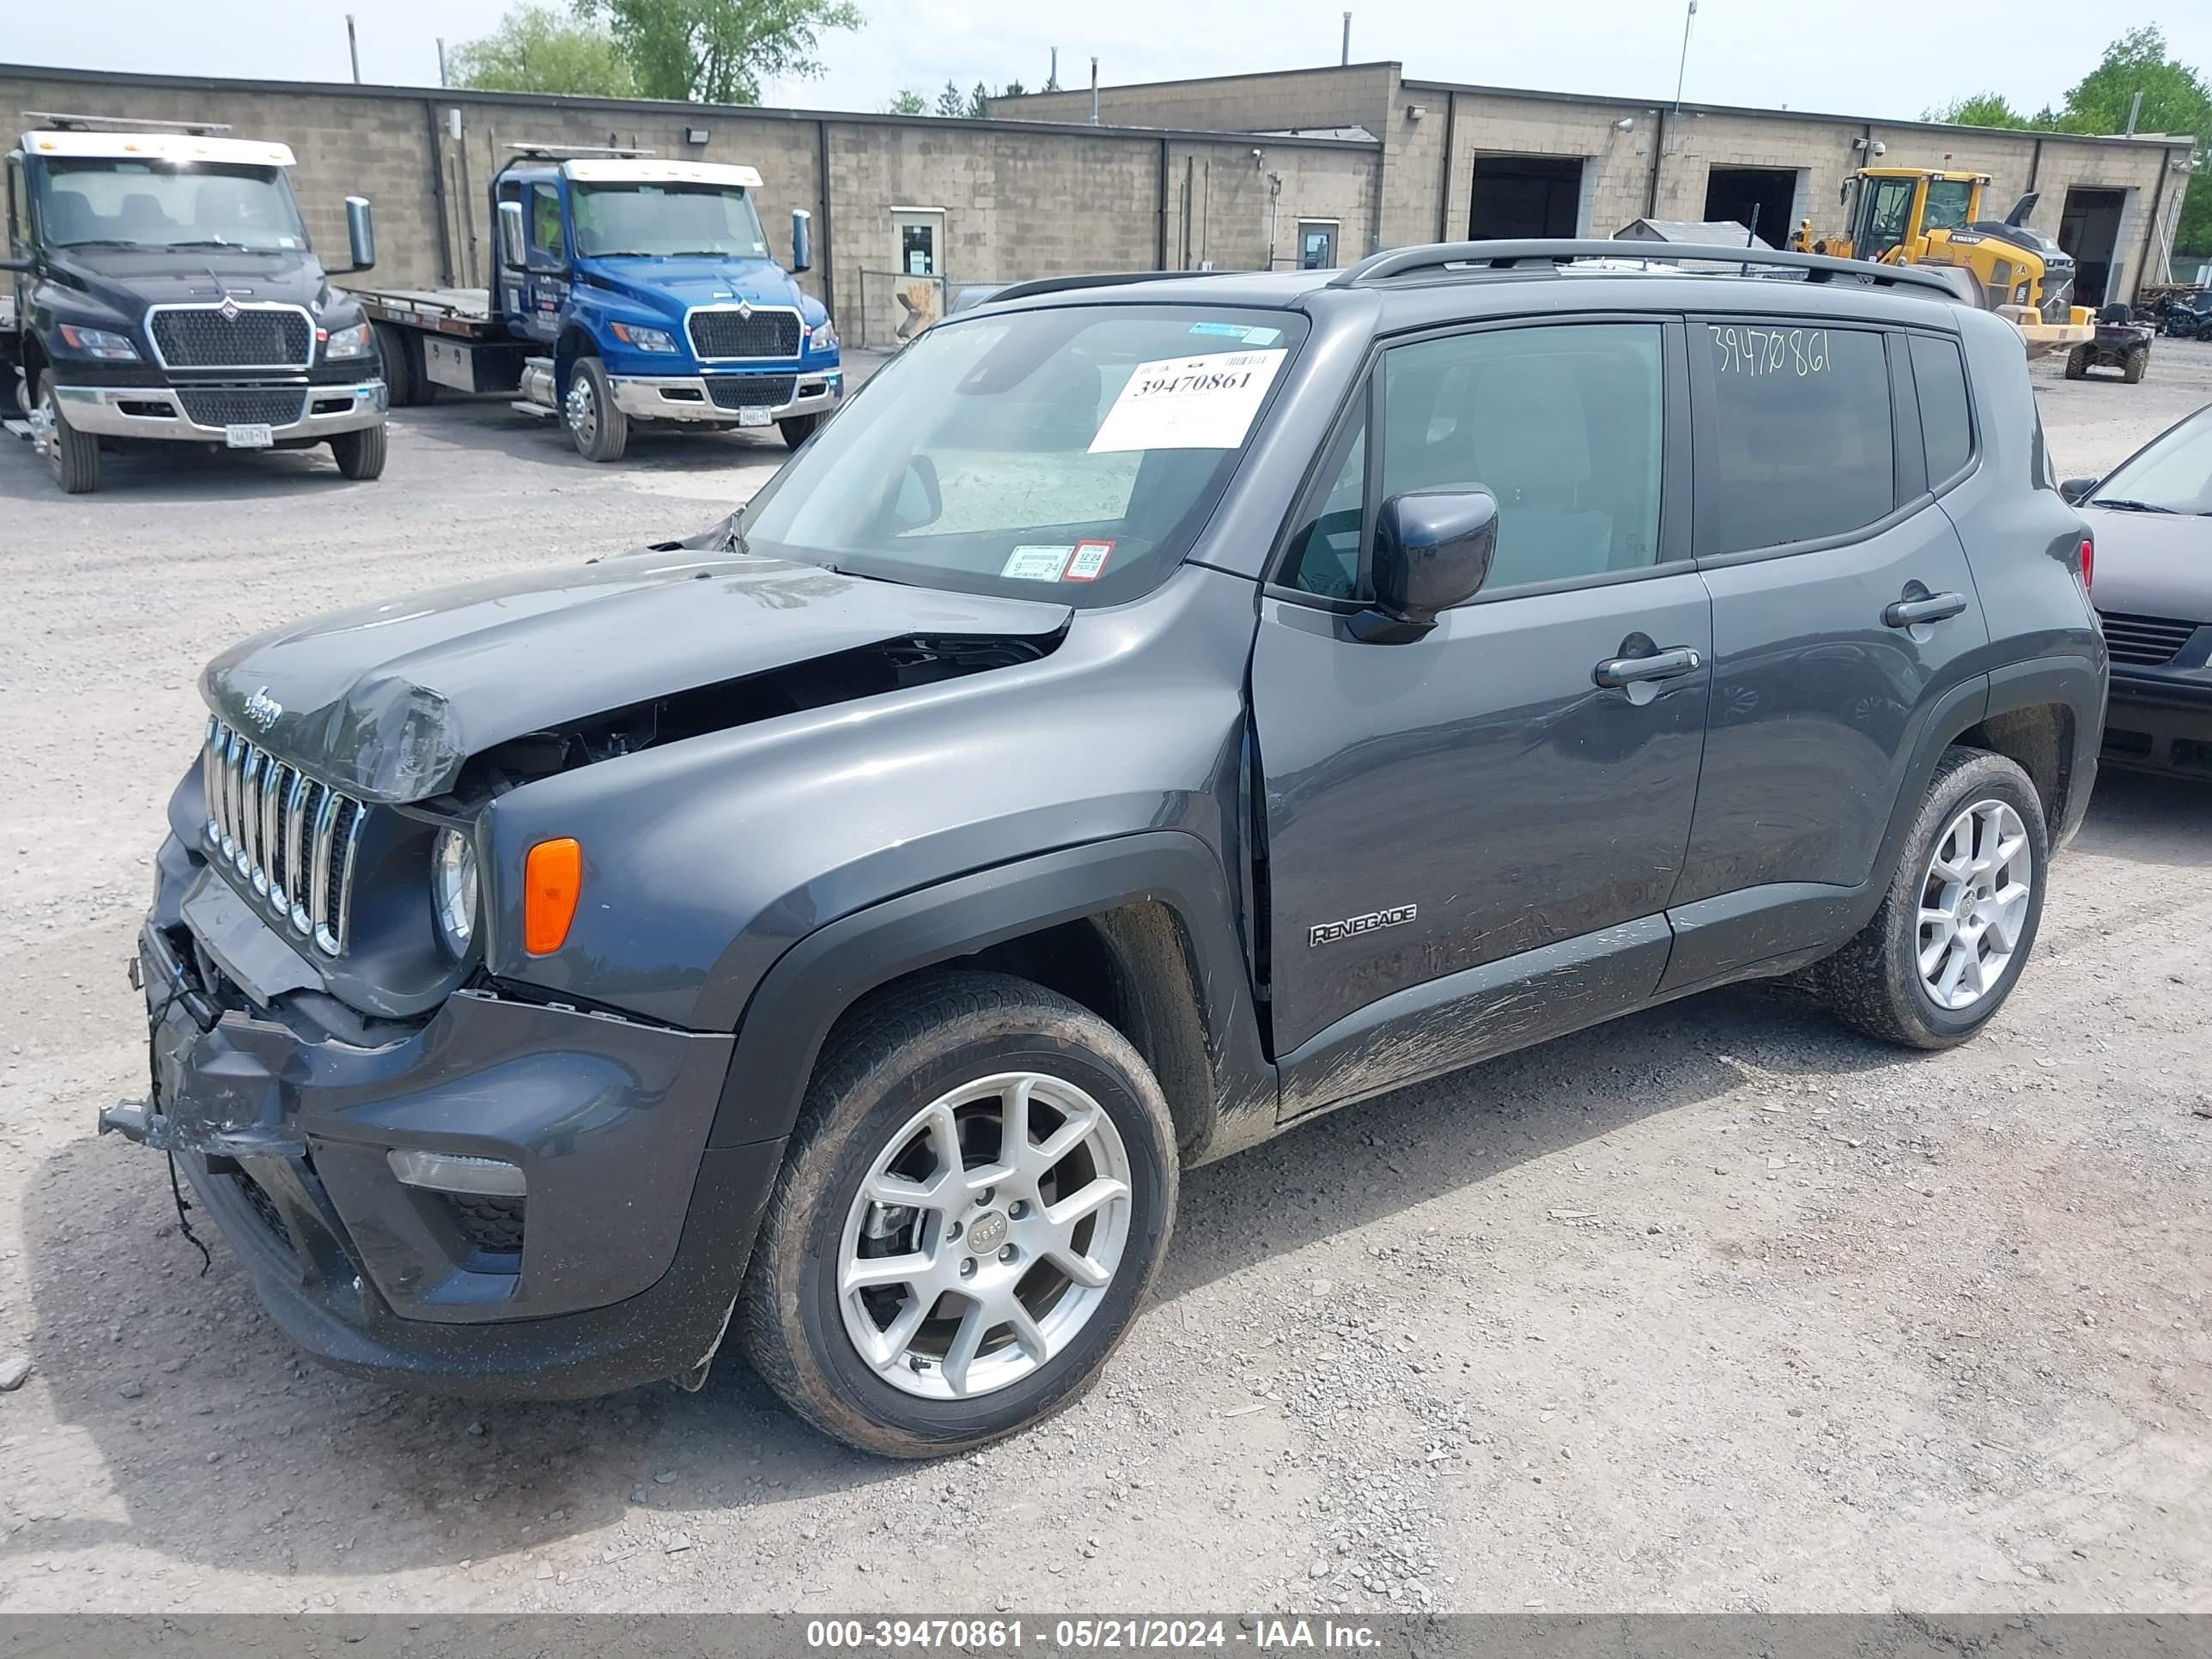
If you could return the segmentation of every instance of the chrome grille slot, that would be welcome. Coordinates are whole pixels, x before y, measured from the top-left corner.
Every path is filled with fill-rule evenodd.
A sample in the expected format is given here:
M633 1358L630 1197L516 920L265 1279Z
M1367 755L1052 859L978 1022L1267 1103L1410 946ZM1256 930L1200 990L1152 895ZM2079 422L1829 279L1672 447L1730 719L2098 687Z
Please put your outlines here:
M311 777L300 768L264 750L217 720L210 720L203 758L203 777L209 805L204 836L211 860L237 888L266 904L275 923L312 942L325 955L342 955L348 944L358 843L368 815L363 803Z

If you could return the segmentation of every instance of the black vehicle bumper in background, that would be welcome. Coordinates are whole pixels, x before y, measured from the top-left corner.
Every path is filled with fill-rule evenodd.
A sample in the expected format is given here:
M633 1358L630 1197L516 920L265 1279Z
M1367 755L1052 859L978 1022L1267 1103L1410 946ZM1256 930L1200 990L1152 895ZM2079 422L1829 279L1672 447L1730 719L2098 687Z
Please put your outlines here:
M152 1090L147 1107L103 1113L101 1126L173 1153L289 1336L324 1362L386 1380L483 1396L574 1398L697 1371L719 1342L781 1152L781 1141L707 1152L707 1134L726 1077L732 1040L474 991L457 994L424 1024L380 1029L369 1046L334 1038L283 997L259 1007L224 981L224 941L198 937L197 877L179 903L172 896L142 930L138 968L149 1009ZM401 1181L394 1152L446 1154L436 1187ZM163 858L165 884L177 880L179 861Z
M2116 664L2112 669L2100 757L2105 765L2158 771L2212 780L2212 673L2203 668L2176 670L2130 669Z

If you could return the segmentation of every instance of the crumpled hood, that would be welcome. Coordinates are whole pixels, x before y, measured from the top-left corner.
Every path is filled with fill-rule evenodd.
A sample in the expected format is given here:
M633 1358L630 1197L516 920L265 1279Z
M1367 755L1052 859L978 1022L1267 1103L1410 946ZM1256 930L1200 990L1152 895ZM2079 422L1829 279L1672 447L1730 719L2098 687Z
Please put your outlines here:
M594 284L678 317L692 307L748 301L758 305L805 308L805 293L780 265L766 258L601 257L590 261Z
M2077 508L2090 526L2094 539L2094 603L2100 611L2118 614L2156 617L2200 623L2212 621L2212 518L2098 508L2093 501Z
M524 734L689 690L907 636L1051 636L1067 623L1066 605L954 593L839 574L821 566L679 549L497 577L331 614L257 635L216 657L202 673L201 692L213 711L246 737L365 799L395 802L427 799L451 787L468 756Z

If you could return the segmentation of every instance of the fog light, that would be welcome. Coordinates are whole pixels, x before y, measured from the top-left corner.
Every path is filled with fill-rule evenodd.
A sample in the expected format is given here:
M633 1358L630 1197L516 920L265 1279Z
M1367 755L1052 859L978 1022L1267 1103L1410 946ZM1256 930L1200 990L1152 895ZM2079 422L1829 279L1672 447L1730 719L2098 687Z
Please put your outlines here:
M387 1152L387 1162L397 1179L405 1185L447 1193L500 1196L523 1196L527 1189L524 1170L512 1163L487 1158L412 1149L393 1149Z

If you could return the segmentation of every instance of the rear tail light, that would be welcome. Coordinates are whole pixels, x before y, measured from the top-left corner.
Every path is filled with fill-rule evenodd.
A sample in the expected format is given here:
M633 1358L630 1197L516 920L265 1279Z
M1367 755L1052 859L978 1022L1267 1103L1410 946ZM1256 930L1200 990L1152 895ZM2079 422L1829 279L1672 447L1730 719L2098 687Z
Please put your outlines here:
M2092 538L2085 536L2080 544L2079 555L2080 575L2085 592L2092 588L2094 579L2094 544Z

